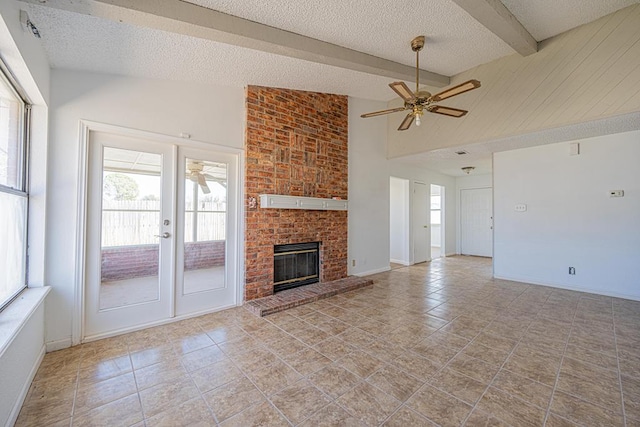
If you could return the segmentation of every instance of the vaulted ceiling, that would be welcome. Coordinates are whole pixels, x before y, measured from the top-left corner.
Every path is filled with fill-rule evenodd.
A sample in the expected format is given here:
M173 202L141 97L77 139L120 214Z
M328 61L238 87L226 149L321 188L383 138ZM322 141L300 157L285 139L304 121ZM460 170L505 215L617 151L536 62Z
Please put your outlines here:
M451 77L493 61L513 55L526 56L536 52L539 42L638 2L634 0L401 0L391 2L386 0L270 0L187 0L22 0L22 5L39 31L52 68L73 69L150 78L159 78L228 86L260 85L340 94L388 102L395 96L387 85L394 80L414 81L415 56L408 43L417 35L426 35L427 43L421 55L421 81L436 87L448 86Z
M23 5L42 35L42 42L53 68L75 69L154 78L164 78L229 86L262 85L337 93L369 99L388 101L394 96L386 84L398 78L381 77L387 64L360 71L332 64L340 61L325 61L328 57L359 52L408 67L405 80L412 82L415 57L408 44L412 38L423 33L427 38L427 45L422 55L422 69L448 77L515 52L512 47L457 4L472 3L503 4L495 0L442 0L434 1L338 0L274 1L192 0L184 2L177 0L89 0L81 2L70 0L30 0ZM502 0L513 15L538 42L636 2L638 0ZM261 46L268 28L285 30L274 35L274 44L280 43L283 48ZM298 43L311 52L300 59L290 55L288 43ZM206 33L207 26L224 29L216 34ZM176 20L162 20L157 17L165 13ZM329 46L314 47L313 41L326 42ZM332 46L350 49L330 51ZM328 48L317 55L314 50ZM206 15L214 11L223 12L216 15ZM294 35L305 36L300 42Z

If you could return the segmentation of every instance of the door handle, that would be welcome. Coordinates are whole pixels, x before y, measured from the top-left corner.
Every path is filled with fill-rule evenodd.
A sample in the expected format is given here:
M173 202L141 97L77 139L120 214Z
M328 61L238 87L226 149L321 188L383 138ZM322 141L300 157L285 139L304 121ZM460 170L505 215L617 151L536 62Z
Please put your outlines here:
M169 238L172 235L168 232L164 232L163 234L159 235L155 235L155 237L157 237L165 239Z

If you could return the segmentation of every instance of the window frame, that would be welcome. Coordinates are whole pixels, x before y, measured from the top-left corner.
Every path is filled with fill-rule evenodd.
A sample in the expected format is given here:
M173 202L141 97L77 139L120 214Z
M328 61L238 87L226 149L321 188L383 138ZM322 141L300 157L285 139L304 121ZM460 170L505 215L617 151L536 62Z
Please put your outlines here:
M31 113L32 105L22 88L18 83L16 78L7 66L2 58L0 58L0 80L3 81L21 103L22 110L20 116L21 121L19 137L20 146L19 149L21 158L19 164L19 176L18 188L13 188L0 183L0 192L7 194L24 198L26 202L26 207L23 218L25 226L24 237L24 247L22 248L24 256L24 275L21 286L13 293L7 296L4 300L0 300L0 312L3 310L23 292L28 287L29 281L29 211L30 200L29 195L29 163L31 119Z

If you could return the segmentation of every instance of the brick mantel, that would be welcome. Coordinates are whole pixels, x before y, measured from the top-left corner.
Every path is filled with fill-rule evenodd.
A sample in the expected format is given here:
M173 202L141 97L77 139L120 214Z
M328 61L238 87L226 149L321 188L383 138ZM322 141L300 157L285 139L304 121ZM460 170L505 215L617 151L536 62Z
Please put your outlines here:
M321 241L321 282L347 277L347 211L261 209L248 203L251 198L257 199L260 193L324 198L339 197L346 200L348 193L348 100L346 96L261 87L248 86L246 96L247 118L245 144L246 151L245 190L246 228L245 299L249 300L271 295L273 291L273 245L282 244Z

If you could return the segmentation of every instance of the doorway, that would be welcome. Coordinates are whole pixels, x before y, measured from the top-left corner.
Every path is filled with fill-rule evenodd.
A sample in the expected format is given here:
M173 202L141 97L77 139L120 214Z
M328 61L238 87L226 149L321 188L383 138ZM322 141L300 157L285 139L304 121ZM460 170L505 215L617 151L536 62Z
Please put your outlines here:
M431 259L435 259L440 257L445 256L445 245L444 206L445 206L444 202L445 190L444 186L436 185L432 184L430 187L430 210L431 242L430 246L431 252Z
M493 237L492 188L477 188L475 189L462 189L460 194L461 244L461 254L488 257L492 257Z
M237 296L237 237L234 231L237 227L237 155L193 148L139 137L108 132L90 131L88 139L88 163L84 291L84 310L83 341L117 334L166 322L174 318L217 310L235 305Z

